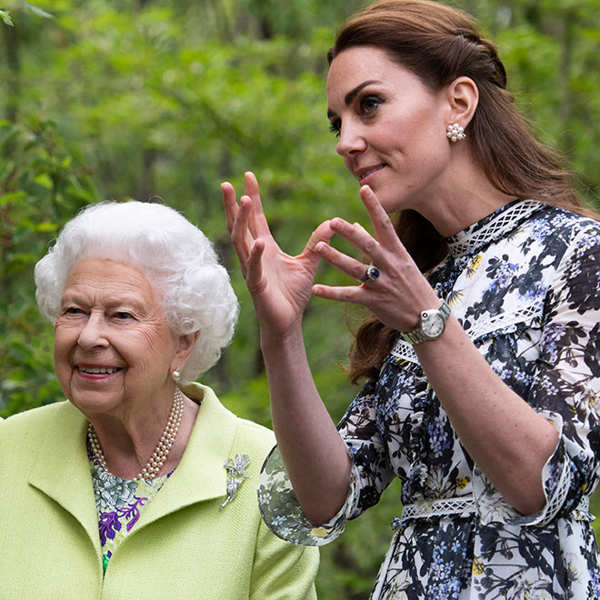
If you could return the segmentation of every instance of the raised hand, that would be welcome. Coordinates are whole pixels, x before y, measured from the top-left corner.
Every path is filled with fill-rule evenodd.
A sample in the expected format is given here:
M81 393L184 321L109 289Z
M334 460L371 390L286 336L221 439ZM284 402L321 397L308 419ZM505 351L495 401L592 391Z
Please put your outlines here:
M377 279L364 281L368 265L335 249L325 242L317 242L314 251L320 256L361 283L354 286L336 286L314 285L312 291L317 296L330 299L361 304L367 307L386 325L400 331L408 331L415 328L421 310L439 307L441 302L400 241L388 216L370 187L362 186L360 194L373 225L375 237L371 236L359 223L351 224L340 218L334 218L329 223L330 230L344 237L366 256L372 265L376 266L379 273Z
M320 241L328 241L333 234L327 221L321 224L313 233L303 252L297 256L290 256L282 251L272 236L261 204L258 182L253 173L247 172L245 176L245 193L238 204L233 186L227 182L221 184L222 189L228 229L239 260L246 283L253 300L261 328L261 335L283 336L301 322L302 315L310 298L312 285L319 260L319 256L314 251L314 246Z

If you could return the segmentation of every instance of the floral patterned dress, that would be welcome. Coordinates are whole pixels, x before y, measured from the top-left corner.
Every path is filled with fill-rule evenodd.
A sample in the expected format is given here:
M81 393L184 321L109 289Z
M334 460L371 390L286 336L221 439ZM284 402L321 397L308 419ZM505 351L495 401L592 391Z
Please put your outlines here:
M171 473L151 480L129 480L123 479L111 473L102 467L98 460L90 456L92 451L88 450L96 506L98 514L99 533L103 556L103 568L104 574L115 550L128 534L139 520L141 512L156 495L164 485Z
M264 520L277 535L297 544L322 545L341 535L346 522L377 503L381 493L395 476L402 480L402 514L394 519L392 539L371 595L371 599L444 600L536 600L559 599L594 600L600 598L600 563L589 512L589 496L597 483L600 446L600 224L563 209L531 201L517 201L507 205L449 239L449 255L428 276L439 296L446 298L468 335L499 377L557 429L560 438L541 475L547 503L539 514L523 516L507 503L464 450L425 375L411 346L399 338L384 363L377 380L368 381L349 407L338 428L354 463L347 502L330 522L316 529L304 518L276 447L265 461L259 485L259 502Z

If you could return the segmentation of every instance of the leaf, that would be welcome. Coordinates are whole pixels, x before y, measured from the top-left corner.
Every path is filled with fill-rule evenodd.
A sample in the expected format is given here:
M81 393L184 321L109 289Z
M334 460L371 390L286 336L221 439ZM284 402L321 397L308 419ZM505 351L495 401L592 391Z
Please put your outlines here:
M35 227L35 230L39 232L44 232L55 233L58 229L58 225L55 223L45 222L41 223Z
M13 202L16 202L26 197L28 195L23 191L19 191L0 195L0 207L5 206Z
M43 187L49 189L53 189L53 183L50 177L47 173L41 173L34 178L34 181Z
M7 10L0 9L0 18L6 25L10 26L14 26L14 23L10 14Z

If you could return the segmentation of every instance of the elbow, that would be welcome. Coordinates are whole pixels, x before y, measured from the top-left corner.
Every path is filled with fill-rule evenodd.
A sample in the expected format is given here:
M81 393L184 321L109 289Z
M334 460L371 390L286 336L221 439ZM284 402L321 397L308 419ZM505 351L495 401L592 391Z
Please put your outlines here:
M540 451L538 460L532 466L531 482L529 486L524 485L516 500L513 504L514 508L519 511L522 515L527 516L534 515L542 511L546 505L547 501L544 490L542 473L545 465L555 451L559 436L557 431L553 428L548 431L543 449Z
M345 495L341 495L333 501L326 502L319 498L315 498L313 502L303 502L300 498L300 505L305 518L315 527L320 527L329 522L340 512L345 503L346 499ZM333 494L326 494L324 497L331 499Z
M303 506L302 509L304 515L309 522L314 527L320 527L325 524L329 522L339 511L341 506L336 510L332 512L324 510L320 507L310 510L306 510Z
M517 502L513 503L513 507L524 516L528 517L542 512L546 504L546 499L542 491L540 495L536 494L526 498L522 498Z

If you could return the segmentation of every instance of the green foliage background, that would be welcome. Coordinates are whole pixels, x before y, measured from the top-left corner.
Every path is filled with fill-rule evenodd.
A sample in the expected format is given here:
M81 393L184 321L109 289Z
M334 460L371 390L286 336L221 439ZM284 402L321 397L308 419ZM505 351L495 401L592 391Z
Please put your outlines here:
M234 342L205 379L236 414L270 425L268 393L258 346L256 321L224 225L218 182L228 178L240 189L243 171L253 169L259 177L266 211L279 243L291 253L299 252L315 225L334 214L365 222L356 187L336 155L325 117L325 54L341 21L365 3L354 0L289 0L285 3L266 0L37 0L34 6L21 0L0 1L0 315L0 415L5 416L62 398L52 368L52 328L36 313L32 269L62 225L84 205L104 199L158 199L178 209L214 239L241 301L241 317ZM455 5L474 14L497 42L520 108L534 121L538 137L562 149L579 175L580 190L591 204L598 206L600 179L600 0L456 0ZM388 522L400 511L398 481L384 495L380 504L354 523L340 540L323 550L318 586L321 600L366 598L391 534ZM347 326L359 317L341 306L315 299L306 314L305 333L317 384L334 418L339 418L356 390L347 383L342 367L350 341ZM341 275L323 265L318 279L330 282L345 281Z

